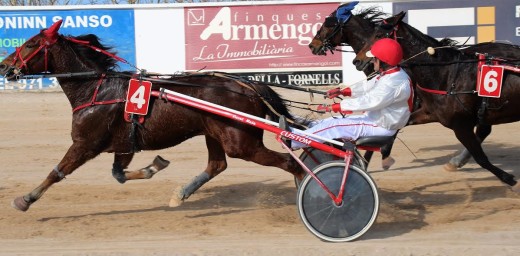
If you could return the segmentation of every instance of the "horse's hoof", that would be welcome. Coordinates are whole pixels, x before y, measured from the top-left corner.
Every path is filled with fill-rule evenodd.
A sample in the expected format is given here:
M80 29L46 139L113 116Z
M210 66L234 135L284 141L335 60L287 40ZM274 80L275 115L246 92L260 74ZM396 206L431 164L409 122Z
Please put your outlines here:
M182 205L183 202L184 201L176 196L174 196L170 199L169 203L169 207L173 208Z
M448 163L443 166L444 170L450 172L454 172L458 171L458 170L457 166L451 163Z
M174 191L174 193L169 202L169 207L177 207L181 205L182 205L183 201L184 201L183 196L183 188L181 187Z
M162 158L161 156L157 155L153 162L153 164L157 169L159 171L167 167L170 163L170 162Z
M124 184L127 180L127 179L124 172L118 173L114 173L113 171L113 176L120 184Z
M25 212L26 211L29 209L30 205L23 197L18 197L14 199L11 204L13 208L17 209L17 210Z
M382 163L382 167L384 170L388 170L395 162L395 159L391 158L393 157L388 156L387 158L383 159Z
M516 184L515 185L511 187L511 190L516 193L520 193L520 182L516 182L518 183Z

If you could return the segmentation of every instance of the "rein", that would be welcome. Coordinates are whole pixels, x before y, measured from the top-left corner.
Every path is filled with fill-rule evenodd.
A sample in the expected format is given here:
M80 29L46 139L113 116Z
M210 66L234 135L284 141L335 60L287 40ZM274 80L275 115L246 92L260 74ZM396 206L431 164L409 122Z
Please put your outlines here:
M45 72L40 74L25 75L21 74L16 78L21 79L29 79L55 77L59 78L82 77L95 77L99 76L99 78L90 101L75 107L72 110L73 113L88 107L99 105L107 105L127 102L126 99L117 99L98 101L97 97L104 79L108 77L124 77L128 78L135 77L135 74L127 74L119 72L107 72L101 73L94 71L79 72L75 73L52 74L48 72L48 48L57 42L58 37L50 39L46 38L41 39L38 49L32 52L28 57L24 59L21 54L24 46L16 48L16 54L13 60L12 66L15 66L18 60L22 62L20 69L24 67L28 68L27 63L41 51L44 50L44 58ZM112 53L95 46L91 45L89 41L81 40L70 37L61 37L70 42L84 46L108 56L118 61L129 65L137 70L141 71L140 80L163 83L167 83L184 86L193 86L200 87L200 85L178 81L174 81L158 78L147 77L145 74L146 70L141 70L124 59ZM326 94L325 92L292 86L286 86L271 84L268 85L289 89L303 91L311 93ZM266 105L270 108L272 112L279 115L266 100L262 98L262 99ZM247 86L238 79L234 79L240 84L256 92L256 90L250 86ZM300 102L295 102L282 99L286 102L301 104ZM156 77L166 76L161 74L157 74ZM312 111L310 107L307 108Z

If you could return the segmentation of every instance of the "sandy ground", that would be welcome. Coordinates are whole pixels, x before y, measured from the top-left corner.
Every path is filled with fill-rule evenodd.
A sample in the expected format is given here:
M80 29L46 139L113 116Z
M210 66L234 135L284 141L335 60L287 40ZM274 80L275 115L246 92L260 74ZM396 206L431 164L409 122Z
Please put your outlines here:
M391 170L382 171L379 153L370 164L369 172L379 187L381 207L377 221L367 233L358 240L346 243L329 243L321 241L306 230L297 213L296 192L292 176L281 170L261 166L240 160L230 159L228 169L203 187L179 208L168 208L168 202L174 187L187 183L205 168L206 152L203 138L194 138L174 148L153 152L143 152L136 155L129 169L137 169L148 165L157 154L171 161L171 165L150 180L133 181L122 185L111 177L112 155L102 154L53 187L24 214L10 207L12 199L25 194L37 186L60 160L71 143L70 134L71 109L65 96L60 93L20 93L0 92L0 160L2 167L0 174L0 255L383 255L517 255L520 248L520 196L512 192L488 172L478 166L472 161L459 172L451 173L443 171L442 166L460 147L451 131L437 124L431 124L406 128L400 133L392 154L398 161ZM493 127L493 132L483 145L493 163L519 177L520 131L517 123ZM265 140L271 149L282 150L275 140L273 134L267 134Z

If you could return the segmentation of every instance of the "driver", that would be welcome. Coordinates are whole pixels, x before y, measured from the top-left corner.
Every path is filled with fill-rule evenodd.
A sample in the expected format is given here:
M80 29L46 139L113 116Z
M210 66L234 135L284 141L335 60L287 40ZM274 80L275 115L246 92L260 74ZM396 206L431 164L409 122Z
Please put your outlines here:
M343 89L336 88L328 91L327 95L330 99L340 95L347 96L340 103L319 105L317 111L324 113L331 112L344 114L351 114L355 111L364 111L363 115L335 116L321 120L304 132L318 135L325 138L332 139L356 140L363 136L391 136L406 125L409 118L413 100L410 78L398 65L403 56L402 49L398 42L392 39L385 38L376 41L366 55L373 58L374 69L380 72L377 76L360 85ZM298 149L307 145L292 141L292 149Z

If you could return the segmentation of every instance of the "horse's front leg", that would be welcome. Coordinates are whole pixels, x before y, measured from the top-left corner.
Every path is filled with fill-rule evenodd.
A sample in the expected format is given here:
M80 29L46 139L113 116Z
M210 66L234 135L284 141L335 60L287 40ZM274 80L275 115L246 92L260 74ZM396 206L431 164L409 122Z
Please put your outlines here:
M39 199L48 189L52 185L60 181L87 161L95 157L101 153L101 150L95 149L88 147L82 143L74 142L58 165L52 170L44 181L37 187L29 193L23 196L15 198L12 204L13 207L21 211L27 211L31 205Z
M448 163L444 165L444 169L447 171L456 171L467 163L471 157L471 155L469 151L465 148L461 151L461 152L452 158ZM476 134L478 139L481 144L490 133L491 133L492 127L491 125L477 125L476 130Z
M133 153L129 154L120 154L116 153L114 156L114 160L112 172L113 177L121 184L125 183L127 180L140 179L149 179L153 176L158 172L168 166L170 162L164 159L158 155L151 164L146 167L133 171L124 171L128 166L132 160L134 155Z
M471 154L475 160L481 167L486 169L495 175L499 179L504 183L508 184L514 192L520 193L520 184L515 180L514 176L491 164L484 152L481 146L481 143L477 137L473 132L473 127L469 127L463 124L453 129L457 138L465 147ZM464 121L459 122L464 124Z

